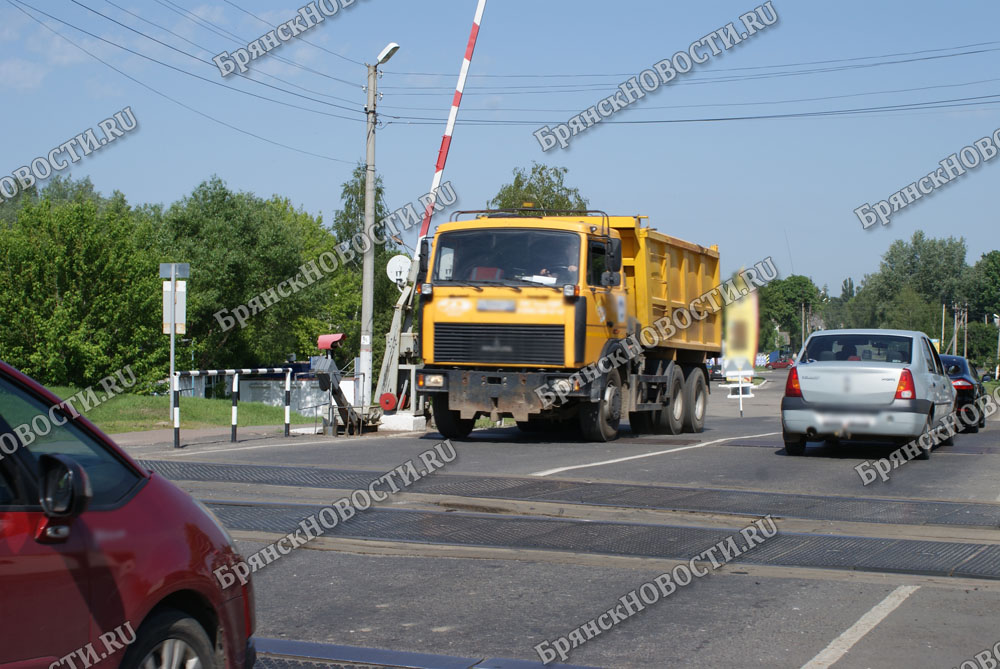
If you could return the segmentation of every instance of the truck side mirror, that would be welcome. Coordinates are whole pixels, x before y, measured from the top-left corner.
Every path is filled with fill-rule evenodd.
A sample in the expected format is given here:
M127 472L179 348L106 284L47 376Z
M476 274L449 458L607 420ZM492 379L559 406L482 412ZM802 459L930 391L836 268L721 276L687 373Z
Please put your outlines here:
M601 285L605 287L616 286L620 284L621 277L619 272L604 271L601 276Z
M620 272L622 265L622 256L621 239L611 238L609 244L607 254L607 267L612 272Z
M426 237L421 240L419 266L419 275L417 281L418 284L423 281L424 281L429 267L429 259L432 248L432 238Z

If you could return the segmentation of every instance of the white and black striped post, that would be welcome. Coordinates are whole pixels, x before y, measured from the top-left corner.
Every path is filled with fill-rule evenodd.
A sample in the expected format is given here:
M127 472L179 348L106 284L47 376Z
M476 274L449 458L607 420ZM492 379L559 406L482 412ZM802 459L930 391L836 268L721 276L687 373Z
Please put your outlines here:
M231 443L237 443L237 437L238 406L239 386L239 373L235 372L233 375L232 392L232 405L231 428Z
M171 395L173 402L174 443L174 448L181 449L180 440L180 420L179 397L179 385L180 373L175 373L172 377L172 382Z
M291 370L290 368L285 371L284 415L284 436L290 436L290 409L291 387Z

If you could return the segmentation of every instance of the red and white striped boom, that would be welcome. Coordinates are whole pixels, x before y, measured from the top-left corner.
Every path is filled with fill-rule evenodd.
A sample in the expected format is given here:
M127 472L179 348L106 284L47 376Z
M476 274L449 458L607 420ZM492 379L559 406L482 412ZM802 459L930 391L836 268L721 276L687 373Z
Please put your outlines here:
M416 248L416 252L419 256L420 240L427 235L436 200L436 194L441 182L463 93L487 0L478 0L476 13L465 53L444 135L443 136L436 164L436 168L430 191L431 199L426 208Z

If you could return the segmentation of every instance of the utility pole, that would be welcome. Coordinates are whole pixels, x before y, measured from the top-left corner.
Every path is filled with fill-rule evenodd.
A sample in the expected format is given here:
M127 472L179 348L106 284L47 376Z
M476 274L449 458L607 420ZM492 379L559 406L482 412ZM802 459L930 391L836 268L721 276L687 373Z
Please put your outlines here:
M944 345L945 330L946 322L946 305L942 302L942 318L941 333L941 337L938 347L940 351Z
M958 321L958 307L957 303L953 303L953 322L952 355L957 355L957 343Z
M997 356L997 363L994 374L994 380L1000 378L1000 315L993 314L994 322L998 329Z
M805 304L801 302L801 321L802 325L801 330L801 336L800 349L803 344L804 346L805 336Z
M963 350L963 357L967 357L968 327L968 306L969 305L965 304L963 311L964 337Z
M376 171L375 166L375 140L378 66L387 62L398 49L399 45L391 42L379 55L375 64L367 64L367 102L365 110L367 115L366 132L367 137L365 203L363 232L367 240L363 255L363 261L360 362L361 383L362 396L354 401L360 406L363 418L368 416L372 393L372 342L373 332L374 242L371 235L375 222Z

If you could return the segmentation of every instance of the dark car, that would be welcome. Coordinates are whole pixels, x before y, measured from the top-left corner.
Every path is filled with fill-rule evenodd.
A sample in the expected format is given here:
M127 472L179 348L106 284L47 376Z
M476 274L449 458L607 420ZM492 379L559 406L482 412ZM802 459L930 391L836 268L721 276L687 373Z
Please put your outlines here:
M975 369L964 357L948 355L940 355L942 362L956 392L956 409L968 415L971 410L970 406L980 400L987 393ZM985 414L979 410L979 418L972 427L964 428L969 432L978 432L979 428L985 427ZM974 421L970 419L966 424Z
M208 510L162 476L141 467L89 421L31 379L0 361L0 609L4 613L0 637L0 666L21 669L72 669L75 657L92 669L199 667L205 669L250 669L256 655L251 638L255 623L252 581L222 585L215 572L242 562L227 533Z
M723 369L721 361L716 361L710 365L709 369L710 375L710 380L714 381L717 380L725 381L726 379Z

